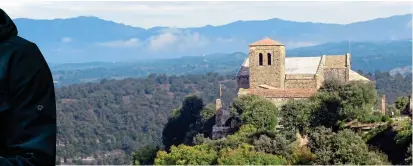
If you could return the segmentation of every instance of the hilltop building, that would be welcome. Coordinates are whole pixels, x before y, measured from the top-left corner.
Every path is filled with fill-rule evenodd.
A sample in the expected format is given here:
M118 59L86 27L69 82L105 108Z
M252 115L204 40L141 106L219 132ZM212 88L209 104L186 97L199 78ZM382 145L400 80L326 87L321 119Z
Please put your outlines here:
M303 99L311 97L321 86L325 80L336 79L345 82L355 80L370 81L368 79L351 70L351 56L349 52L343 55L322 55L318 57L286 57L285 46L279 42L273 40L269 38L265 38L249 45L249 54L243 63L237 75L238 95L251 94L259 95L272 100L278 107L290 99Z
M371 81L360 75L351 69L350 52L343 55L323 55L319 57L286 57L285 46L282 44L269 38L266 38L249 45L249 55L244 61L237 75L238 95L253 94L262 96L273 101L278 106L280 106L290 99L305 99L314 95L324 82L325 80L334 79L344 82L356 80L367 81ZM216 108L215 125L213 126L212 139L218 139L234 132L240 127L241 121L238 117L232 117L228 109L222 107L221 99L216 99ZM220 86L220 98L222 94Z

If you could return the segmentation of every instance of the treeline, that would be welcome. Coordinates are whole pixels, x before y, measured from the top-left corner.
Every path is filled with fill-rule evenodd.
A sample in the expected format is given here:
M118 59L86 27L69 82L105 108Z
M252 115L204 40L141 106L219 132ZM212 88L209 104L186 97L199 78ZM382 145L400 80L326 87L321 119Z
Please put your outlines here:
M395 102L397 98L398 97L411 95L412 93L412 74L405 75L399 74L391 75L390 72L377 71L374 73L363 73L365 72L359 70L357 72L369 79L373 81L376 85L377 90L378 94L382 95L385 94L386 96L386 100L387 104L391 104Z
M179 165L301 165L335 165L339 164L366 165L411 164L411 146L412 140L411 121L410 117L400 122L394 122L388 114L382 114L372 109L378 100L374 84L359 82L351 82L347 84L342 84L338 82L326 82L316 95L306 101L290 101L279 109L270 101L258 96L248 95L239 97L231 104L229 108L233 117L239 118L241 126L237 132L221 139L211 140L211 125L207 122L215 118L210 104L204 105L201 98L193 95L186 97L179 109L174 110L163 131L163 140L165 147L154 147L150 145L143 147L134 153L134 164ZM389 157L384 151L383 145L373 146L369 145L374 137L387 137L382 135L385 130L366 132L355 130L352 125L347 125L355 121L365 123L385 124L384 127L396 133L395 137L390 139L400 148L401 159L394 156ZM176 130L178 126L180 130Z

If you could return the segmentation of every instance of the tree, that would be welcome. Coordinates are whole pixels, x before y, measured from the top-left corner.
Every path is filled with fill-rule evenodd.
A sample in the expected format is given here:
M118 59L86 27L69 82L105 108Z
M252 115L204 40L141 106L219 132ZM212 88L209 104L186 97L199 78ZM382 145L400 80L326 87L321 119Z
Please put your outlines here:
M409 101L408 97L404 97L404 96L402 97L397 97L395 103L395 107L399 110L400 110L404 109L409 102Z
M278 110L276 106L270 101L262 97L253 95L245 95L236 99L232 105L231 112L235 114L240 116L241 120L246 124L250 124L254 125L257 129L262 130L274 130L276 125L276 117Z
M322 91L317 93L314 97L314 102L318 103L318 108L316 108L311 112L310 125L312 127L320 126L324 126L330 128L336 128L338 124L343 118L341 112L341 108L340 106L341 102L338 96L339 95L334 92L329 93L327 92L322 92Z
M311 115L314 109L316 109L316 103L312 102L291 100L281 107L280 116L281 114L282 119L279 124L283 125L286 129L293 131L297 130L301 133L299 134L305 135L308 131L310 127L310 121Z
M342 111L343 117L347 121L355 119L360 119L364 116L372 113L372 109L377 101L377 93L374 84L370 83L366 83L357 81L352 81L344 86L342 90L339 94L342 101L341 105L343 109Z
M175 110L174 113L175 116L170 118L167 123L163 131L163 143L167 149L172 145L178 145L183 143L190 144L192 143L193 137L198 133L193 129L196 124L197 120L200 116L200 113L204 106L202 99L194 95L188 95L184 100L178 114Z
M377 100L377 95L374 84L357 81L352 81L348 83L344 84L339 82L330 81L325 83L320 89L320 90L315 96L311 98L311 102L312 101L319 103L319 107L315 109L312 113L311 117L311 122L312 126L319 126L332 127L336 129L340 123L350 122L349 121L357 119L360 121L370 121L373 114L373 108ZM381 120L381 116L375 119Z
M152 165L154 164L154 160L156 156L156 154L159 149L159 147L152 145L147 145L139 149L132 154L133 160L133 165Z
M215 108L215 104L207 104L201 111L197 121L197 125L198 125L196 130L202 133L207 136L211 136L212 134L212 129L215 123L215 115L216 111Z
M254 151L254 147L250 145L246 144L242 144L239 148L233 149L228 148L224 149L219 152L218 164L221 165L278 165L287 164L287 162L284 158L274 155L261 152L258 152Z
M290 141L292 140L287 140L285 136L279 133L257 133L254 137L252 141L252 145L254 146L256 151L261 152L272 154L286 158L289 163L294 163L295 161L293 154L296 146L295 142Z
M321 165L350 164L363 165L367 165L388 164L387 159L385 155L378 152L369 150L368 146L362 139L362 138L350 130L346 129L334 134L330 129L323 127L316 127L314 131L310 133L309 138L309 148L317 157L313 164Z
M155 165L213 165L216 163L217 157L217 152L212 148L204 144L203 145L189 146L183 145L175 146L171 146L170 150L170 154L165 151L159 151L157 154L155 161Z

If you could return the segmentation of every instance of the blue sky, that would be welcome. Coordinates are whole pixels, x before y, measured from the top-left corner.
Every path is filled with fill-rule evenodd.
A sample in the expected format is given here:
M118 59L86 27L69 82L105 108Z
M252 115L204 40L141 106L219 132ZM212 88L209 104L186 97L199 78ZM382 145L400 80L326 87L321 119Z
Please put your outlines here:
M13 18L51 19L58 18L65 18L81 16L96 16L104 19L139 27L148 28L156 26L181 27L196 27L208 25L221 25L240 20L261 20L273 18L279 18L288 20L346 24L348 23L395 15L412 13L412 2L391 1L361 2L348 1L344 2L307 2L284 2L280 1L276 2L59 2L57 1L53 2L8 0L1 0L1 7Z

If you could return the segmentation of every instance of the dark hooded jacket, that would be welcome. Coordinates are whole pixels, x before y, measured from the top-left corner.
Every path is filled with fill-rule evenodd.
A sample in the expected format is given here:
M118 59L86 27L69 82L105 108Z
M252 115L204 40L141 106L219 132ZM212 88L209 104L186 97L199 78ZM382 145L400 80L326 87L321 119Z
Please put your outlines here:
M14 165L27 166L31 165L42 166L55 165L56 141L56 115L55 94L52 76L49 68L39 49L35 44L24 39L18 36L17 28L13 22L4 11L0 9L0 166L10 166Z

